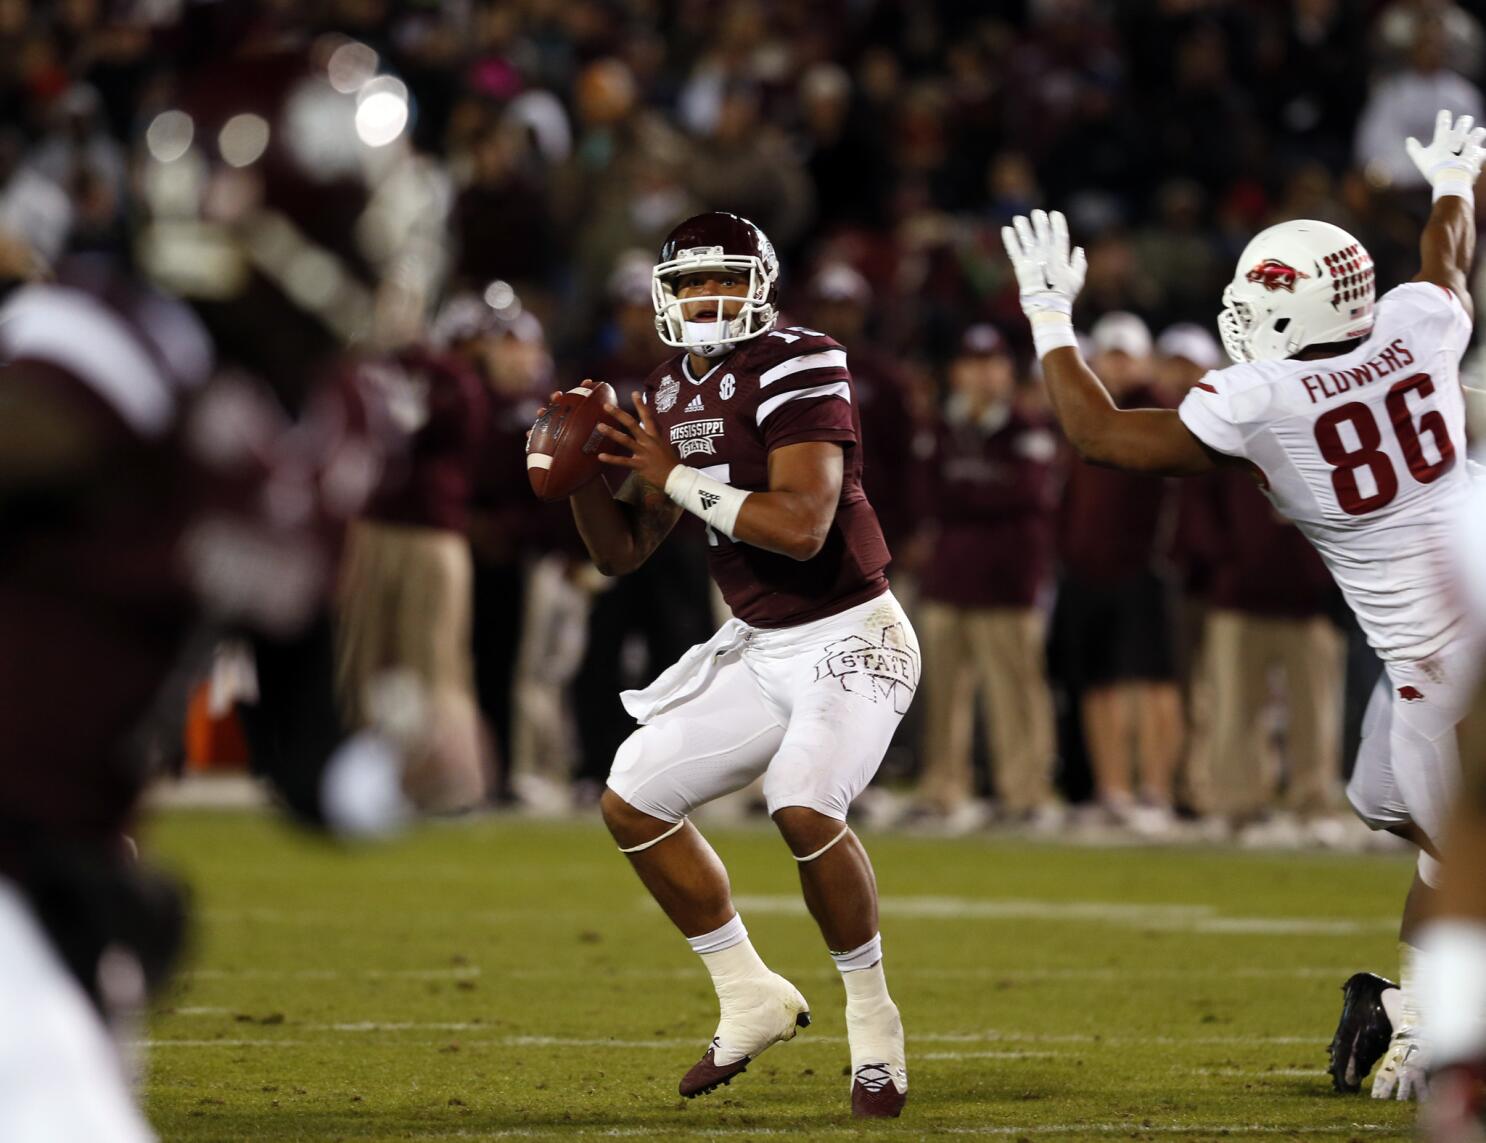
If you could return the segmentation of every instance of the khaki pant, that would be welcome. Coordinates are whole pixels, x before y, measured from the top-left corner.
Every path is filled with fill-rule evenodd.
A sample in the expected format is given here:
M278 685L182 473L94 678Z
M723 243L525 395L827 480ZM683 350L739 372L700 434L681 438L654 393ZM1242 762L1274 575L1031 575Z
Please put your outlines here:
M1303 815L1334 810L1340 778L1340 744L1344 647L1341 635L1326 619L1267 619L1235 611L1212 610L1207 621L1202 661L1204 701L1194 734L1192 786L1203 810L1237 816L1251 815L1271 806L1282 766L1273 746L1273 721L1265 716L1275 694L1272 677L1277 671L1286 714L1284 807Z
M410 759L407 790L423 809L446 810L476 803L485 795L486 776L472 681L471 626L472 564L467 542L460 533L358 520L349 531L339 587L337 683L341 704L351 725L362 726L373 720L368 705L372 685L389 671L406 672L419 682L427 709L429 728L425 757Z
M988 715L996 792L1008 812L1024 812L1053 801L1051 781L1055 750L1052 702L1045 674L1045 619L1034 609L965 609L926 601L919 606L917 621L922 643L925 723L921 794L926 802L948 812L973 798L972 743L977 683Z

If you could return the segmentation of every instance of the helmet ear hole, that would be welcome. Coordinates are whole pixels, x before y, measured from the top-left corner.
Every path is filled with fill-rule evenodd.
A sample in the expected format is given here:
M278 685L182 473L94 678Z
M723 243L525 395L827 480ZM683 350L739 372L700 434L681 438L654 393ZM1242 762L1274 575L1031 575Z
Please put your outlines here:
M1287 317L1283 317L1276 320L1273 327L1276 333L1283 333L1291 323L1291 319Z

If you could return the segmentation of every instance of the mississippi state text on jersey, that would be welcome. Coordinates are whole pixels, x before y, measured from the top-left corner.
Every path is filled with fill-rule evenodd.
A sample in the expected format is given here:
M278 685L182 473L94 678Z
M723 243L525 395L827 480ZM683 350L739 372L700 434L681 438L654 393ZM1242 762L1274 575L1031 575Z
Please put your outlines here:
M889 554L879 524L863 490L859 416L844 348L826 335L800 326L780 327L740 345L699 378L692 375L687 354L680 354L659 367L646 383L646 397L661 433L678 451L682 462L720 481L751 492L768 490L768 455L773 449L811 441L837 442L845 449L843 479L836 514L822 550L810 560L800 561L709 532L707 537L710 572L735 616L755 627L791 626L835 614L886 591Z
M1179 411L1185 426L1214 451L1249 460L1262 471L1270 500L1305 533L1324 559L1373 647L1386 661L1421 660L1441 651L1459 632L1464 618L1449 589L1444 537L1468 482L1459 362L1470 338L1471 320L1458 299L1438 285L1419 282L1398 286L1380 300L1372 333L1349 354L1315 360L1292 359L1241 364L1207 374L1185 398Z

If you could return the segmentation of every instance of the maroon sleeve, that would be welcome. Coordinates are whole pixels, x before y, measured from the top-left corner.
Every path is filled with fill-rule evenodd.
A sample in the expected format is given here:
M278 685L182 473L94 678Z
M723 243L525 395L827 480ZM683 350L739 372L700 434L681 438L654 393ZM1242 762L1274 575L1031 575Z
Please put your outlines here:
M829 441L854 446L859 438L853 406L855 398L844 348L826 336L814 334L795 338L778 347L779 352L758 363L759 386L754 415L767 450L809 441Z
M793 444L814 441L836 442L846 445L855 445L857 437L849 401L838 397L814 397L792 401L782 406L764 422L763 433L766 449L771 450Z

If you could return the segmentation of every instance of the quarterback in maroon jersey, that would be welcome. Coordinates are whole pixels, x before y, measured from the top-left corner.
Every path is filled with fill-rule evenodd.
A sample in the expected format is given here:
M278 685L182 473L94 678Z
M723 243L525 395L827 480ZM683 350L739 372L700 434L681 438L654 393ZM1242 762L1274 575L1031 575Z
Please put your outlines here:
M710 1047L680 1083L681 1094L693 1097L730 1081L764 1050L809 1024L808 1003L793 985L764 966L731 902L727 872L687 815L693 808L761 778L768 809L799 866L803 893L844 981L851 1057L851 1106L859 1116L896 1116L907 1098L903 1028L884 979L875 885L868 856L845 822L850 804L869 782L918 684L920 659L915 634L883 574L890 555L863 489L859 417L845 348L815 330L779 324L776 302L779 269L772 245L755 224L731 214L711 213L688 219L668 236L652 278L657 330L665 343L682 351L654 370L632 415L616 409L609 461L632 470L617 494L595 481L571 498L577 525L598 568L611 575L628 573L646 560L687 510L703 520L711 573L735 617L642 690L623 694L625 707L640 725L615 756L602 804L605 821L644 883L711 972L722 1014Z

